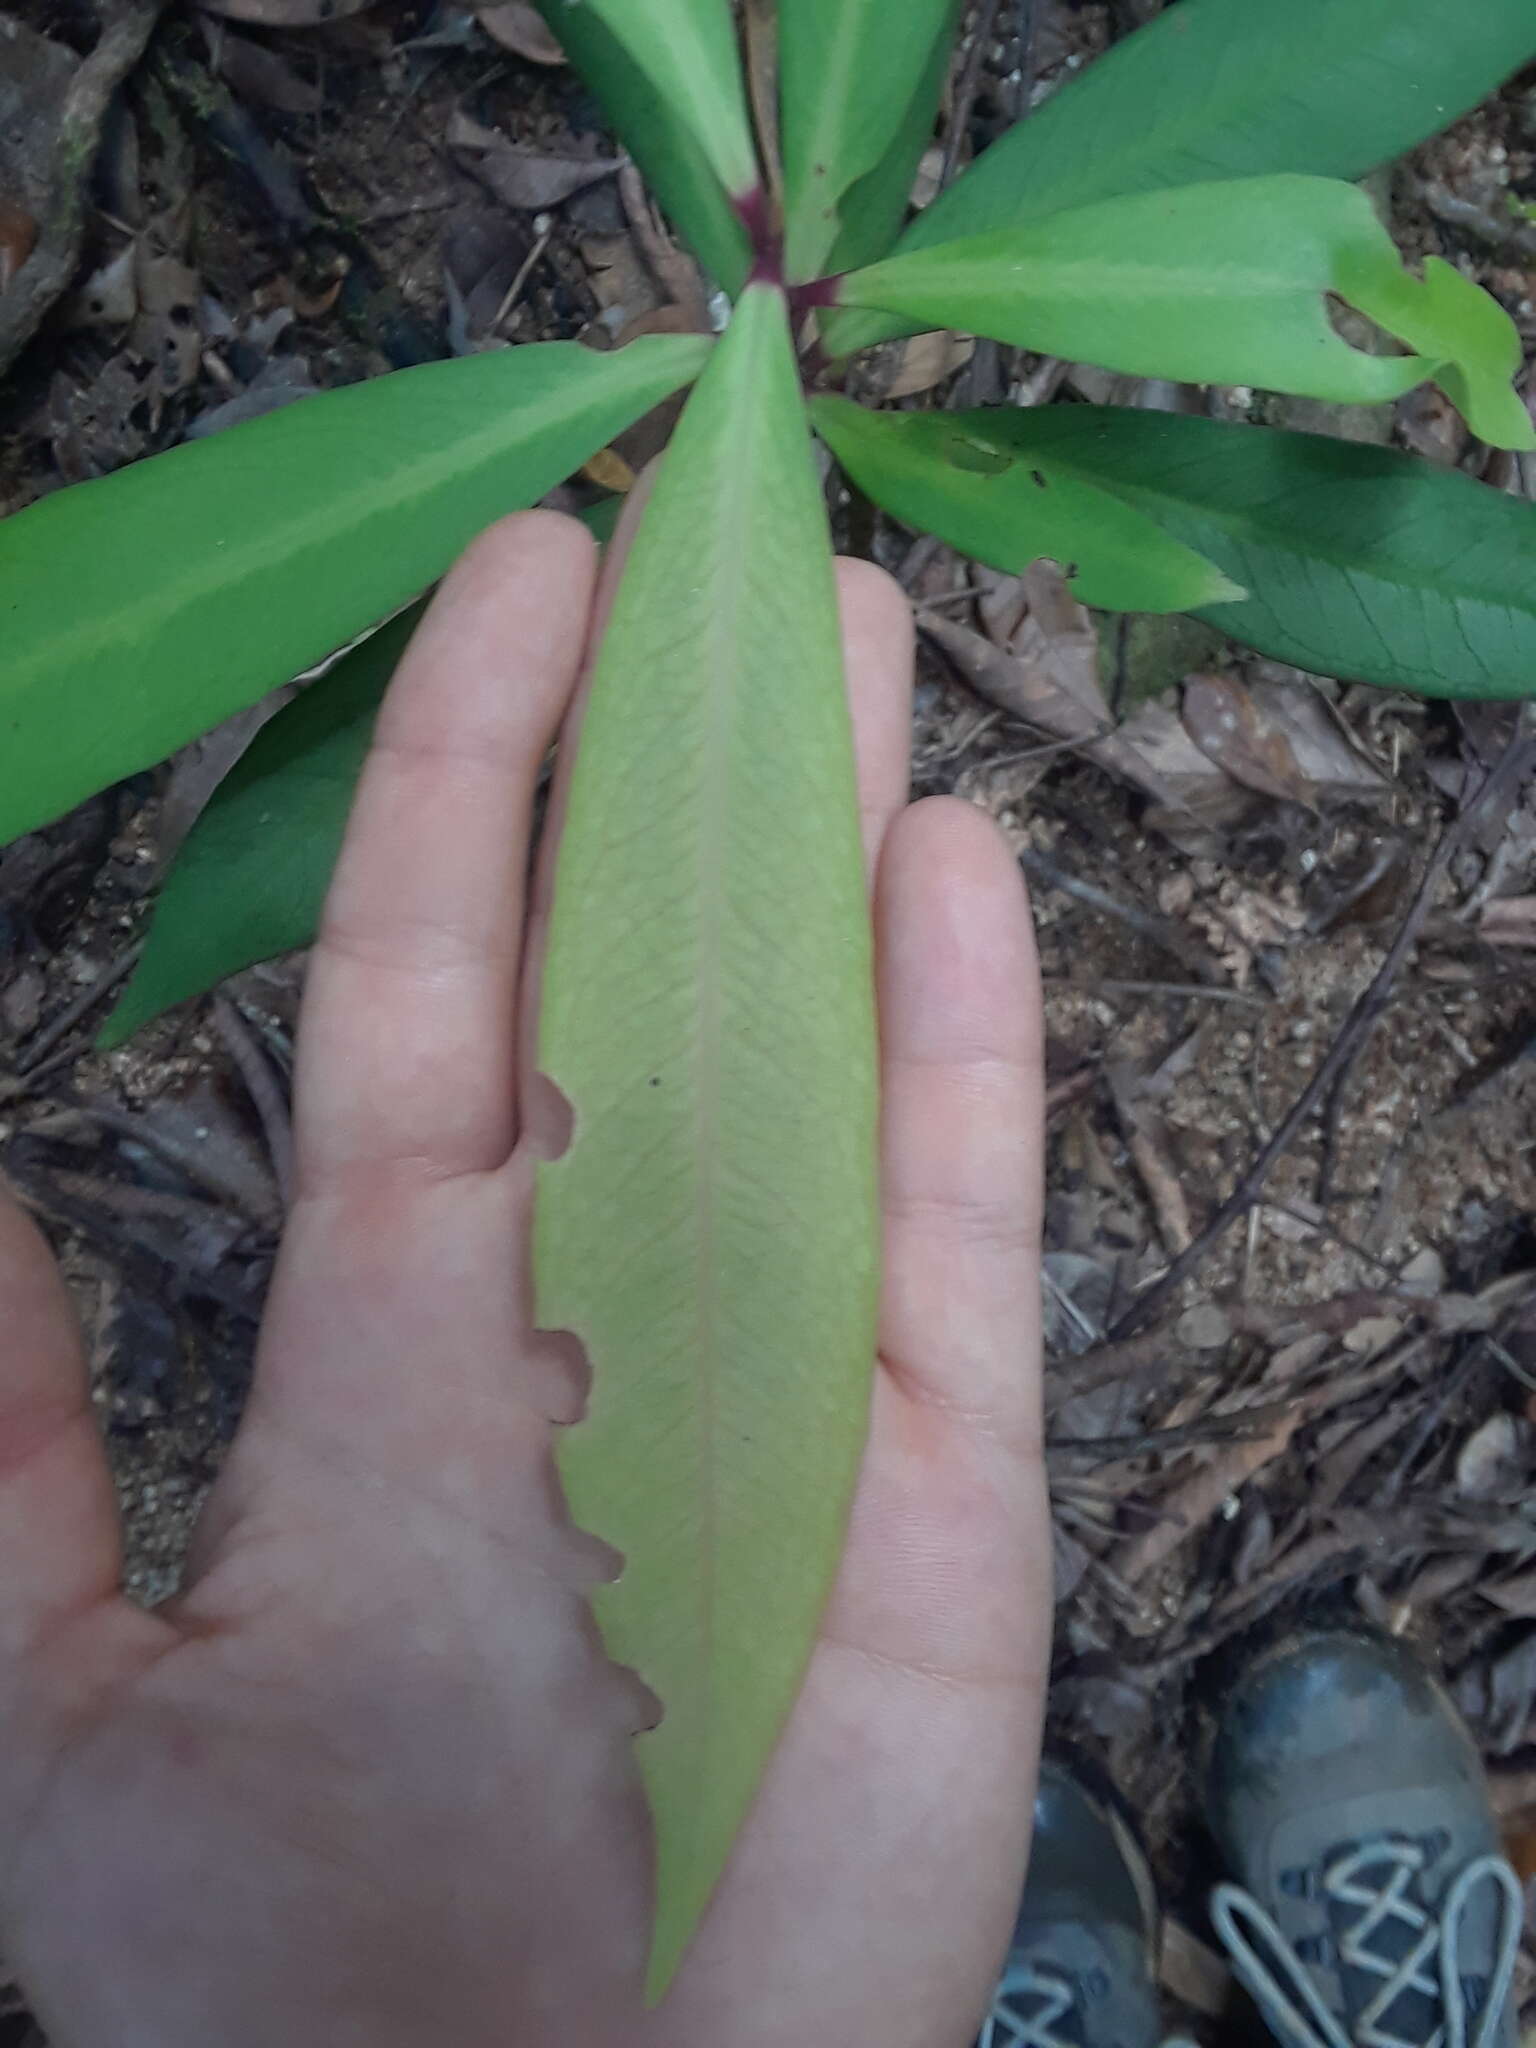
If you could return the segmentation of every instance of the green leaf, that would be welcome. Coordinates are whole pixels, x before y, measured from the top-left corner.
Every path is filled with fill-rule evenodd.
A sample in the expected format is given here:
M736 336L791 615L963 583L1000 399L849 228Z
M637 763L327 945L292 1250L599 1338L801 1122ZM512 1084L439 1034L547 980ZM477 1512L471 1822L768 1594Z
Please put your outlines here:
M1499 410L1496 387L1520 352L1513 325L1494 302L1451 272L1455 287L1410 277L1364 192L1331 180L1286 176L1131 195L1048 217L1032 226L1002 230L891 258L841 281L845 301L902 311L934 325L969 329L1003 341L1132 374L1201 382L1251 385L1339 402L1385 402L1437 372L1452 353L1462 389L1478 399L1480 419L1519 446L1536 446L1523 406ZM1437 356L1377 357L1351 347L1328 321L1325 293L1368 302L1379 319L1406 322L1437 345Z
M1443 359L1437 379L1475 435L1492 445L1509 448L1536 448L1530 416L1512 383L1524 360L1521 340L1512 320L1489 294L1438 257L1426 257L1422 281L1403 270L1350 262L1341 275L1340 292L1359 311L1424 356Z
M826 263L833 273L866 264L887 253L907 215L917 172L934 133L935 119L952 54L951 36L945 33L936 42L927 67L917 85L896 134L880 163L851 187L839 206L840 229ZM876 316L850 314L845 318L867 318Z
M570 58L600 100L610 126L631 153L665 212L694 250L705 270L730 294L738 292L752 264L748 233L685 113L653 85L595 8L565 0L534 0Z
M564 47L574 55L583 32L583 16L595 15L643 75L684 132L692 136L728 194L738 202L752 199L761 187L730 0L538 0L545 20Z
M1121 408L1060 406L1010 413L1009 442L1023 459L1063 463L1216 563L1251 595L1201 614L1223 633L1314 672L1452 698L1525 698L1536 694L1536 506L1398 451L1322 437Z
M787 273L793 282L816 277L839 235L841 201L859 181L879 170L909 121L921 87L933 73L936 51L948 60L957 0L906 0L895 9L885 0L779 0L778 22ZM925 125L932 126L933 100L928 100Z
M567 1435L559 1460L574 1517L622 1550L624 1575L596 1601L609 1653L639 1671L664 1701L665 1719L637 1748L656 1823L658 1897L649 1994L660 1996L706 1904L797 1691L839 1552L864 1436L873 1354L877 1251L874 1046L870 950L829 543L781 293L752 285L685 412L638 530L595 672L562 836L543 996L539 1061L575 1107L575 1138L565 1157L541 1170L534 1231L537 1320L579 1334L593 1366L589 1416Z
M247 966L309 944L315 935L380 701L426 604L423 599L389 621L269 719L218 787L188 835L161 889L140 963L96 1041L100 1050L116 1047L166 1009L201 994Z
M472 536L495 517L533 503L638 416L698 373L712 345L701 337L647 337L607 357L566 342L533 345L409 369L314 398L55 495L0 523L0 736L0 843L48 820L94 791L148 765L340 647L436 580Z
M1148 612L1184 611L1245 596L1214 564L1163 532L1154 520L1076 475L1070 462L1050 461L1014 450L1014 425L1031 417L1026 411L1000 408L960 412L875 413L841 398L820 397L810 405L813 423L858 487L897 518L996 568L1017 573L1045 555L1062 565L1080 602L1101 607Z
M1481 0L1458 11L1450 34L1445 0L1287 0L1281 5L1245 0L1181 0L1146 27L1125 39L999 140L912 224L901 246L914 250L1135 191L1283 172L1310 172L1354 181L1454 121L1536 54L1536 12L1528 0ZM827 345L842 352L902 331L901 323L853 312L827 322Z

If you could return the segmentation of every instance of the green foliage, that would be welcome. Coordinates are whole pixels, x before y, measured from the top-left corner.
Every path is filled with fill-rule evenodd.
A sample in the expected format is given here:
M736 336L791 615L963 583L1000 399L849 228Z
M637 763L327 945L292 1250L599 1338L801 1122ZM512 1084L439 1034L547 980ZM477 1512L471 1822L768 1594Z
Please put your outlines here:
M912 224L901 245L904 252L1021 223L1121 195L1220 180L1302 171L1354 181L1448 125L1536 55L1536 12L1528 0L1481 0L1457 11L1452 29L1442 0L1181 0L1146 27L1126 38L1004 135ZM858 311L833 315L825 331L833 351L849 351L903 330L903 323Z
M862 1443L874 1346L876 1239L874 1036L869 938L828 539L781 294L753 286L682 417L630 555L592 685L564 827L544 984L539 1060L575 1106L575 1137L567 1156L541 1170L534 1232L537 1318L583 1338L594 1370L589 1416L568 1435L559 1459L574 1517L623 1551L624 1575L596 1603L609 1652L639 1668L666 1704L665 1720L637 1744L657 1829L659 1905L650 1987L662 1990L706 1902L798 1687L837 1556Z
M827 260L828 272L836 273L868 263L888 251L906 216L917 172L932 135L934 117L948 71L952 45L947 37L937 39L926 70L919 79L896 133L879 164L852 185L839 204L839 234ZM964 0L954 0L956 20Z
M1120 408L1067 406L978 415L1021 461L1058 464L1213 561L1250 595L1201 613L1229 636L1310 670L1448 698L1522 698L1536 694L1536 507L1460 475L1392 450L1314 436Z
M791 280L816 277L840 235L842 202L857 184L880 171L896 149L908 182L899 202L905 205L913 161L907 132L914 106L921 122L918 152L931 124L934 100L924 89L933 74L936 52L947 60L957 0L906 0L894 9L888 0L781 0L778 11L782 141L785 191L785 262Z
M748 272L751 254L747 233L690 122L686 108L678 107L675 96L658 89L595 8L575 0L534 0L545 19L600 100L610 124L636 160L658 200L708 272L726 291L738 291Z
M597 665L558 863L539 1057L574 1105L574 1144L541 1172L534 1255L540 1320L579 1333L595 1366L590 1417L567 1436L561 1461L575 1515L625 1552L625 1575L597 1603L608 1648L656 1687L666 1718L639 1746L659 1843L652 1993L664 1987L714 1886L796 1690L838 1551L863 1435L876 1289L874 1041L868 934L828 545L780 275L816 285L827 345L839 351L930 321L1130 373L1382 402L1433 375L1484 441L1531 448L1514 327L1496 303L1437 258L1412 276L1351 179L1443 125L1536 51L1536 0L1475 0L1447 31L1442 0L1180 0L995 145L895 241L937 103L959 0L778 0L787 214L782 234L762 188L729 0L537 0L705 268L741 300L719 351L704 337L645 339L609 357L557 342L434 365L331 394L49 499L0 526L0 841L133 772L335 651L415 597L490 518L535 501L643 412L702 373L643 516ZM891 513L1007 570L1052 555L1088 602L1165 616L1180 606L1254 646L1321 671L1449 696L1536 695L1536 509L1388 450L1191 418L1084 406L874 415L826 395L810 411L848 475ZM412 622L406 613L378 630L266 725L188 839L106 1043L246 962L311 937L378 699ZM1415 353L1356 350L1329 324L1332 294Z
M1163 531L1153 518L1075 475L1071 462L1015 449L1013 426L1034 418L1033 412L993 409L956 413L875 413L840 398L821 397L811 401L812 420L846 472L868 496L906 524L938 535L952 546L1000 570L1017 572L1046 555L1066 568L1080 601L1100 607L1152 612L1182 611L1230 601L1246 594L1211 562Z
M1441 264L1457 288L1411 278L1363 192L1335 181L1288 175L1136 194L1049 216L1039 221L896 256L842 280L844 302L883 308L1126 373L1191 381L1251 384L1337 402L1385 402L1451 364L1459 392L1476 400L1484 430L1497 428L1510 445L1536 446L1536 435L1507 382L1520 347L1511 322L1495 303ZM1332 291L1386 322L1405 321L1435 349L1432 356L1380 357L1354 349L1332 328L1323 296ZM1495 386L1502 376L1508 403L1501 408Z
M710 349L704 339L652 336L606 358L569 342L544 344L414 368L329 393L53 496L0 524L4 659L0 674L0 727L6 742L0 791L0 843L51 818L92 792L146 766L323 658L420 592L492 518L534 502L637 416L696 375Z
M726 192L737 199L754 193L759 187L759 173L732 21L730 0L565 0L540 0L541 10L555 35L576 54L584 15L595 15L664 105L680 128L693 137Z
M163 1011L203 992L247 966L312 942L383 693L425 606L423 601L409 607L345 656L266 723L219 786L191 830L159 892L144 955L96 1042L103 1051L119 1045Z

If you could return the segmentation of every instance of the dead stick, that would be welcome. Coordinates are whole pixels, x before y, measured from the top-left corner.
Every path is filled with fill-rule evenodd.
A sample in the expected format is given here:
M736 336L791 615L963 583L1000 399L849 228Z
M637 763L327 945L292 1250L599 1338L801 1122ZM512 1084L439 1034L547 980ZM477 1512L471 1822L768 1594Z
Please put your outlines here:
M79 66L65 97L53 153L51 193L47 213L35 248L0 299L0 375L9 368L71 282L78 260L84 231L89 185L105 117L116 90L138 61L168 0L133 0L119 13L105 21L95 49Z
M941 190L951 182L958 167L959 156L977 94L986 47L992 37L1001 0L980 0L967 54L957 89L953 111L946 133L939 184Z
M1256 1203L1276 1163L1288 1151L1337 1077L1346 1072L1388 1004L1392 986L1418 936L1440 882L1451 861L1483 814L1507 793L1517 788L1536 761L1536 741L1522 723L1475 795L1442 834L1391 947L1373 979L1353 1007L1332 1047L1235 1189L1196 1238L1130 1306L1106 1335L1111 1343L1129 1337L1202 1264L1224 1231Z

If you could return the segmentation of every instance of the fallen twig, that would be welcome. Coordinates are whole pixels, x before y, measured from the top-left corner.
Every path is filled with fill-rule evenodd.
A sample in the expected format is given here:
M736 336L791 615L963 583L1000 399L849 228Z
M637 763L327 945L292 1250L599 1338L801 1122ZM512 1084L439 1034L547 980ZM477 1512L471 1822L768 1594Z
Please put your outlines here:
M71 283L79 259L91 178L105 117L115 92L139 60L169 0L129 0L121 11L105 19L95 48L80 65L65 96L53 155L51 197L36 245L0 299L0 375L8 369Z
M1112 1341L1131 1335L1199 1267L1229 1225L1247 1212L1259 1198L1275 1165L1288 1151L1320 1103L1348 1070L1388 1004L1392 986L1422 927L1439 884L1453 858L1487 810L1512 789L1517 788L1536 761L1536 741L1522 725L1480 787L1440 837L1395 938L1373 980L1354 1005L1334 1043L1255 1160L1197 1237L1131 1304L1107 1334Z

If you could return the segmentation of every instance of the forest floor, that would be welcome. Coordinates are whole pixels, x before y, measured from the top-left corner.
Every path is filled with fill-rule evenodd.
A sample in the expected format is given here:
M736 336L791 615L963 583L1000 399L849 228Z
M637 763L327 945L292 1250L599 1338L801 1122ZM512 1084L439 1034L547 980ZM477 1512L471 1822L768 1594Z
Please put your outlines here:
M1536 785L1463 814L1516 732L1512 707L1445 706L1314 677L1241 653L1202 628L1084 613L1051 570L992 576L839 496L839 537L900 575L921 616L915 790L959 792L996 816L1025 864L1039 917L1048 1027L1047 1376L1058 1604L1051 1733L1097 1759L1127 1794L1149 1838L1170 1905L1164 1984L1198 2026L1227 1996L1200 1902L1211 1872L1190 1762L1220 1676L1257 1636L1310 1618L1356 1618L1409 1636L1445 1675L1484 1746L1511 1855L1530 1877L1536 1851ZM704 300L579 83L516 0L482 16L427 0L221 0L222 12L167 13L107 119L76 284L0 386L0 511L308 392L458 351L567 336L609 345ZM300 959L253 970L106 1056L90 1040L141 936L156 879L253 726L244 720L0 854L0 1172L49 1230L78 1301L128 1532L130 1586L147 1601L173 1590L193 1517L239 1418L277 1233ZM1240 394L1154 388L948 335L892 345L858 370L865 388L920 406L1105 396L1388 440L1530 496L1536 467L1471 447L1449 410L1418 395L1377 416ZM1528 76L1379 182L1405 249L1446 254L1491 288L1536 349L1536 233L1507 202L1536 197L1536 85ZM1004 0L960 46L925 190L1134 23L1152 4ZM92 33L70 0L25 0L34 129L0 137L1 286L45 197L47 109ZM1181 1254L1185 1277L1119 1330L1134 1298ZM1124 720L1114 744L1078 738L1109 703ZM0 2042L36 2040L13 1997ZM609 482L649 452L642 437L601 472ZM0 35L0 111L17 48Z

